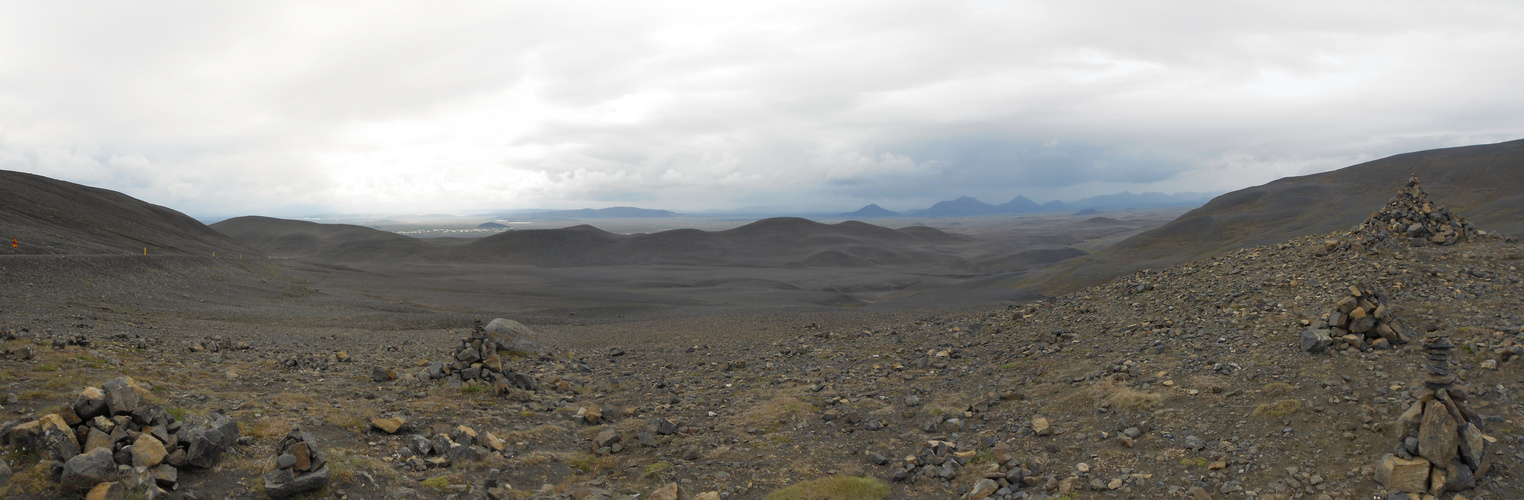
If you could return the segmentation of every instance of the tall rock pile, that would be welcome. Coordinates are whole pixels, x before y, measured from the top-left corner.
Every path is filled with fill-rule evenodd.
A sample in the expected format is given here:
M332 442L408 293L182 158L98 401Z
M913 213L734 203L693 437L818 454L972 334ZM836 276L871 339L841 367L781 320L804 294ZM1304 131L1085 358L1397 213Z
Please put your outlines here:
M471 334L451 350L452 359L445 362L436 362L418 373L417 379L424 380L450 379L460 382L479 381L490 385L499 394L504 394L515 388L528 391L538 391L540 382L530 375L518 372L506 365L502 356L506 353L534 353L539 347L527 329L516 322L499 318L484 328L478 320ZM510 328L517 324L518 329Z
M211 468L219 463L225 451L236 442L240 434L238 424L223 414L214 413L206 417L187 417L183 422L160 406L148 403L144 398L145 392L131 377L118 377L99 387L88 387L81 391L73 402L37 420L8 426L0 434L0 444L44 452L54 463L54 470L61 470L60 481L66 491L102 490L107 491L128 491L154 498L175 486L180 470L188 467Z
M1349 286L1349 294L1337 301L1333 309L1328 312L1322 324L1316 324L1302 335L1302 350L1309 353L1320 352L1331 346L1342 348L1353 348L1358 350L1385 349L1408 343L1411 338L1400 319L1396 318L1392 307L1388 302L1387 295L1379 289L1369 287Z
M1405 439L1394 452L1384 455L1378 462L1375 474L1377 479L1387 490L1411 493L1427 493L1437 495L1445 491L1460 491L1472 488L1490 467L1489 452L1496 440L1482 432L1483 420L1465 405L1471 394L1450 369L1449 356L1454 347L1446 336L1434 336L1424 340L1423 345L1429 364L1424 384L1417 401L1398 420L1397 430L1405 432Z
M1420 186L1417 177L1411 177L1404 188L1380 210L1374 213L1355 230L1356 235L1364 236L1367 247L1380 243L1394 243L1405 239L1414 247L1429 244L1440 245L1451 245L1485 233L1480 231L1447 208L1432 202Z

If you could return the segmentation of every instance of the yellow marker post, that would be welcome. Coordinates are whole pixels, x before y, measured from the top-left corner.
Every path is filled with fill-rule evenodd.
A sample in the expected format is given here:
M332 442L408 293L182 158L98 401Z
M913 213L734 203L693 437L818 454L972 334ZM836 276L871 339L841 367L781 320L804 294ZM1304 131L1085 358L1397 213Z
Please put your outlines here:
M147 250L146 246L143 250L143 255L146 256L147 256Z

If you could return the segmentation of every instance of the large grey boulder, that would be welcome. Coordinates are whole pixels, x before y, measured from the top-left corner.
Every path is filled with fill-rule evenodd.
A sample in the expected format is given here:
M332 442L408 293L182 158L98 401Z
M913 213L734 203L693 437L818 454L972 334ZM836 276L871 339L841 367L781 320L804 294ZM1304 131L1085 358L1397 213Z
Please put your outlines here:
M213 413L187 431L184 439L189 442L186 452L186 460L189 465L204 468L211 468L218 464L226 451L238 439L240 432L238 424L226 415L219 413Z
M484 329L488 339L493 341L502 348L525 353L538 353L541 347L534 332L526 326L518 322L502 318L495 318Z
M113 415L132 414L143 402L142 396L138 391L138 387L135 381L129 377L119 377L106 382L102 387L108 412Z
M1301 351L1311 354L1319 353L1325 350L1331 344L1331 338L1328 330L1315 328L1302 331L1300 338Z
M87 490L100 483L117 481L118 477L118 470L111 451L105 448L98 448L86 453L79 454L64 462L60 483L65 490Z

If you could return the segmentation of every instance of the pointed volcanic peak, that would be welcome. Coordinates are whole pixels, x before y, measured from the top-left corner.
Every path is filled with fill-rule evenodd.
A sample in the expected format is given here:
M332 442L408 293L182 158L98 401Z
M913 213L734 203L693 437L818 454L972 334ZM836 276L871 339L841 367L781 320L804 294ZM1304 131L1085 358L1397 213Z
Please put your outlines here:
M273 257L296 258L327 262L355 262L434 257L434 245L415 238L362 226L343 224L324 224L306 221L254 216L245 216L214 223L211 228L241 243Z
M1022 213L1037 212L1043 210L1042 206L1029 199L1022 195L1019 195L1011 200L997 207L1004 213Z
M1049 295L1077 290L1139 269L1167 267L1177 263L1223 254L1239 248L1284 242L1298 236L1345 231L1364 223L1374 210L1385 205L1393 192L1402 191L1413 176L1423 179L1426 191L1447 204L1451 212L1464 212L1475 226L1513 236L1524 232L1524 167L1524 139L1502 143L1440 149L1401 154L1324 173L1280 179L1266 184L1226 193L1160 227L1132 237L1091 256L1061 263L1015 285Z
M842 217L857 218L878 218L900 216L898 212L888 210L883 208L876 204L869 204L855 211L841 214Z
M985 203L972 197L964 196L954 200L938 202L931 207L917 214L928 217L953 217L987 215L1002 213L1001 207Z
M1354 231L1354 235L1363 238L1366 246L1402 241L1415 246L1427 244L1449 245L1488 233L1478 229L1447 208L1431 201L1427 193L1420 187L1418 177L1412 177L1404 187L1380 210L1374 213Z
M177 211L145 202L119 192L96 188L22 172L0 171L0 240L0 254L142 254L144 250L153 255L209 255L218 251L225 255L258 253Z

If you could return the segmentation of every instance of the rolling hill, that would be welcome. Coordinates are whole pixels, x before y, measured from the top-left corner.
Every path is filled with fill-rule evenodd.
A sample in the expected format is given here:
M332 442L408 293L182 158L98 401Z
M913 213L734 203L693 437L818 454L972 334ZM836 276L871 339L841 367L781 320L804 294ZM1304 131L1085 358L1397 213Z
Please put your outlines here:
M37 175L12 171L0 171L0 237L5 243L0 249L0 254L42 254L65 255L92 254L141 254L146 247L149 254L208 255L218 251L224 254L257 254L253 250L177 211L142 201L119 192L90 187ZM13 249L10 243L14 237L21 244Z
M1448 207L1483 230L1514 234L1524 233L1524 139L1502 143L1430 150L1396 155L1324 173L1287 178L1221 195L1165 225L1139 234L1091 256L1060 263L1037 275L1024 278L1014 285L1050 295L1079 289L1137 269L1163 267L1244 247L1283 242L1297 236L1345 230L1363 221L1399 190L1411 176L1416 176L1433 200Z

